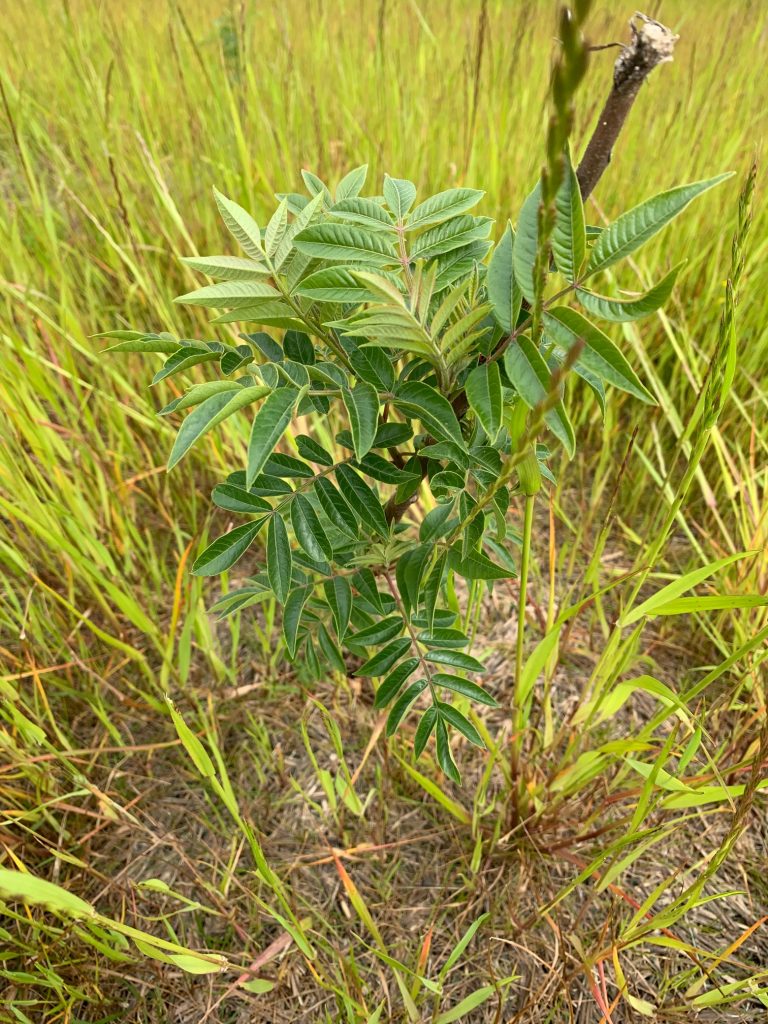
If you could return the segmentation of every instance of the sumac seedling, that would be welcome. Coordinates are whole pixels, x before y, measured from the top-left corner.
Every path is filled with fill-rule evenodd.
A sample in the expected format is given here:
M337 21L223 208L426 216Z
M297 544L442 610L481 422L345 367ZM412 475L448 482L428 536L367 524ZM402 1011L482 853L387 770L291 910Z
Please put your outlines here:
M413 744L420 755L434 733L437 760L446 776L460 781L448 736L454 730L481 747L484 741L464 710L474 703L495 705L461 617L462 596L516 575L515 538L506 528L509 504L552 478L549 445L560 446L569 459L577 447L563 384L568 371L581 377L603 407L607 387L619 388L643 403L654 400L604 325L637 320L657 310L669 296L681 267L677 265L646 293L623 299L604 294L606 270L638 249L723 176L671 189L631 209L603 229L587 227L577 180L566 151L551 232L540 240L541 184L524 201L515 226L507 224L492 244L493 221L480 213L482 191L457 187L421 198L411 181L386 176L381 194L363 196L367 167L356 167L332 189L311 172L303 175L308 194L284 194L264 230L244 208L217 192L218 209L243 254L188 258L188 266L216 280L177 301L222 311L212 323L251 325L237 342L179 340L165 333L112 332L114 351L160 354L166 359L153 384L203 365L213 379L195 384L161 411L181 421L168 465L173 468L199 440L237 414L252 419L246 460L213 489L212 501L244 521L214 541L195 561L192 573L211 576L228 571L260 538L261 566L246 585L227 593L216 607L226 616L272 596L281 604L286 655L317 676L331 668L371 679L377 708L389 708L388 736L409 717L417 722ZM341 426L329 444L327 424Z

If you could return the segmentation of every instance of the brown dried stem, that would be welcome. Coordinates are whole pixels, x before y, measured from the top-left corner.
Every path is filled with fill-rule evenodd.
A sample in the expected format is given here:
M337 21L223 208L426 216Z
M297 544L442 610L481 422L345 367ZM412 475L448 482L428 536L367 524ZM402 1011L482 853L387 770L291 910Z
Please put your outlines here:
M659 64L672 61L675 43L680 38L662 24L637 12L630 21L632 37L630 44L624 47L614 66L613 86L601 113L577 171L577 176L584 201L591 194L611 160L613 148L643 83L654 68Z

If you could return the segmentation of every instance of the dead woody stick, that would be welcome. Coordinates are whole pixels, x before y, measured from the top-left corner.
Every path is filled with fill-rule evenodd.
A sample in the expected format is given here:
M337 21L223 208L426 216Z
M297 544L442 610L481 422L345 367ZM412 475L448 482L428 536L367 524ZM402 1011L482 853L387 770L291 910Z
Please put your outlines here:
M675 44L679 37L660 23L636 11L630 22L632 37L630 44L624 47L614 66L613 86L596 125L577 171L577 175L583 199L587 199L610 162L613 148L643 82L658 64L672 61Z

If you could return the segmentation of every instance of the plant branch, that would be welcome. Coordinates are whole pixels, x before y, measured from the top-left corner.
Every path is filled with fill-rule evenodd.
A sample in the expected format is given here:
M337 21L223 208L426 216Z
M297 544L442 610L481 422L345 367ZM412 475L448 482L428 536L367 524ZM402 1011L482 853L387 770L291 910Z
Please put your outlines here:
M658 22L639 12L630 21L632 40L628 46L622 46L622 52L615 64L613 86L578 168L577 175L583 200L588 198L610 162L613 148L641 86L656 65L673 60L674 46L679 37ZM577 287L580 282L573 282L545 301L505 338L487 360L495 361L501 358L506 348L520 334L532 327L542 311ZM399 503L392 496L385 510L388 523L397 522L417 499L417 492L407 500ZM461 421L468 411L468 401L463 390L450 399L457 418ZM422 475L426 476L426 460L422 460ZM524 308L530 310L529 304L524 301Z
M386 505L384 510L387 523L398 522L409 508L418 501L419 491L418 487L410 496L401 501L397 501L397 492L393 493ZM422 480L426 478L428 470L428 460L425 458L420 458L420 467Z
M545 422L546 415L560 400L560 388L566 376L573 368L584 348L583 340L577 340L568 351L561 366L552 372L547 393L540 403L532 409L527 427L518 440L516 450L510 453L496 478L478 499L465 518L460 521L447 538L446 543L447 548L456 540L483 509L489 505L493 498L510 480L513 472L527 456L530 445L535 443L539 433Z
M525 713L524 708L525 696L522 691L522 681L524 666L525 632L528 578L532 537L532 530L535 494L527 494L525 498L523 535L520 568L515 667L514 700L511 715L514 725L510 739L510 759L513 778L517 781L521 742L525 721Z
M425 675L434 704L438 704L438 697L432 677L433 668L426 660L408 614L406 610L397 586L388 567L383 567L383 574L386 580L391 594L396 603L399 612L402 617L407 632L411 641L412 650L420 662L421 668Z
M614 66L613 86L601 113L577 171L577 176L584 201L591 194L611 160L613 148L644 81L657 65L673 60L674 47L679 37L663 25L637 12L630 21L632 38L630 44L624 47Z

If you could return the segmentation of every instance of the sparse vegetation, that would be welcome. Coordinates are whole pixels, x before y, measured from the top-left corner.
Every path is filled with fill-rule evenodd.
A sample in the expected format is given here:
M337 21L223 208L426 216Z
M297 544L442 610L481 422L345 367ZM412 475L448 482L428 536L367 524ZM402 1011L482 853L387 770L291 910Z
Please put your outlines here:
M120 8L36 2L8 12L3 36L3 208L0 499L0 649L2 1021L502 1021L763 1020L768 1003L765 963L766 545L765 211L755 197L754 146L767 117L759 60L768 23L761 7L733 3L691 14L687 4L664 3L653 13L682 33L674 64L645 86L608 169L582 211L567 150L580 154L608 85L611 53L594 53L587 74L578 29L586 4L554 34L552 5L464 4L152 5L136 0ZM657 228L706 191L658 240L606 227L647 195L733 168L736 182L703 181L649 203ZM623 37L625 10L592 11L586 33L597 44ZM431 698L409 719L395 694L423 674ZM226 247L210 188L246 256ZM147 393L147 356L154 350L168 360ZM603 356L608 395L589 360L590 338ZM119 359L94 335L116 331ZM224 280L197 292L199 271ZM229 309L212 328L205 307Z

